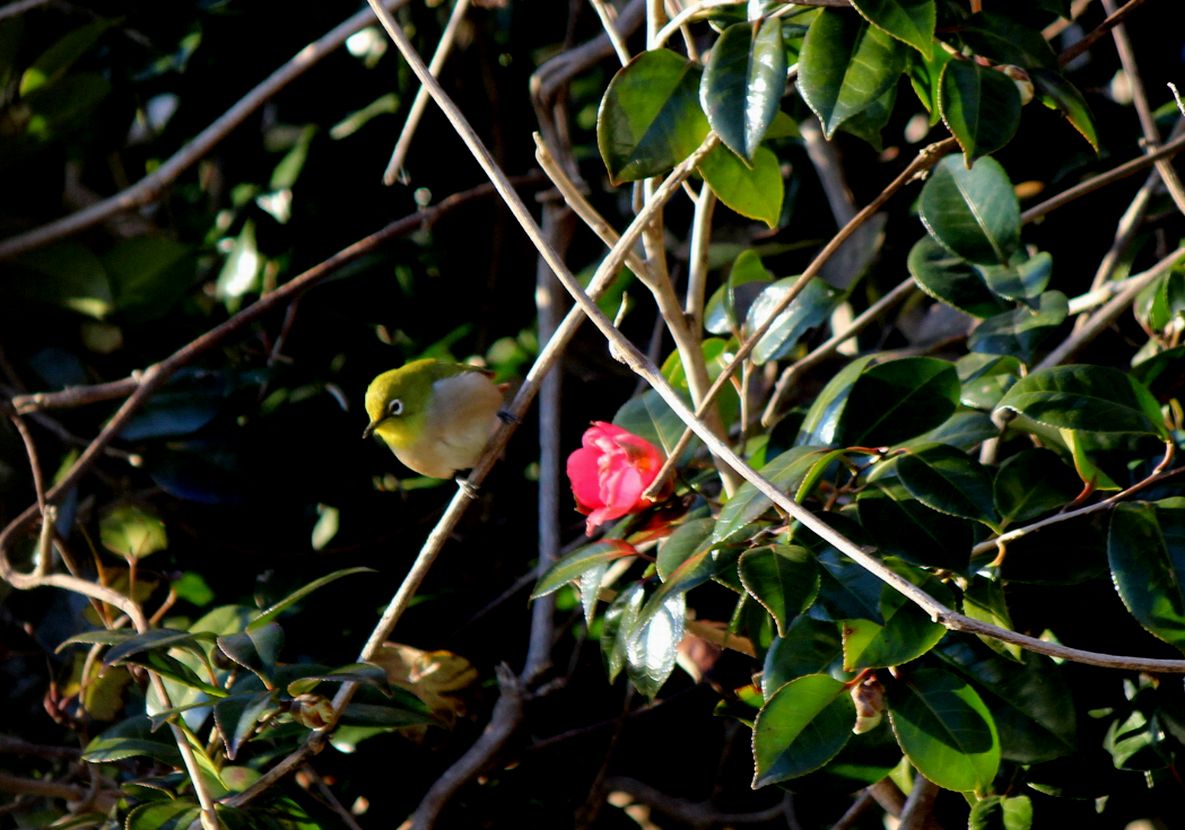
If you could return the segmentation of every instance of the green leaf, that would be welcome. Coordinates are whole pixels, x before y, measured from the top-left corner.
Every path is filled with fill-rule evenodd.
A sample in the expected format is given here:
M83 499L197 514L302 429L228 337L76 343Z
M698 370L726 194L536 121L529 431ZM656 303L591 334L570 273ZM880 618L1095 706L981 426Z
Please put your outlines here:
M1025 450L1007 459L999 468L993 486L994 502L1004 524L1026 522L1069 504L1081 489L1080 482L1072 469L1066 465L1056 453L1043 448Z
M646 439L663 451L664 455L670 456L682 435L685 426L681 419L654 390L649 389L639 395L635 395L619 408L613 419L612 423ZM684 395L685 400L689 400L689 395Z
M666 597L643 621L640 614L628 625L623 625L623 634L625 642L625 659L627 674L638 690L653 700L675 667L677 648L683 637L686 611L685 593L675 592Z
M671 535L660 543L655 563L659 577L665 582L670 580L672 572L693 555L712 545L710 540L716 521L710 517L690 519L678 527Z
M77 61L93 48L104 33L121 22L119 19L100 19L74 29L59 39L36 59L22 75L19 87L19 93L22 98L39 88L53 83L63 76Z
M162 317L193 288L196 276L195 261L191 247L164 236L142 236L121 240L103 256L102 263L109 277L115 305L121 319L133 322L142 322Z
M188 830L192 826L200 826L201 808L187 797L167 800L150 802L134 808L128 815L123 826L125 830Z
M845 671L849 671L902 665L916 659L932 649L945 635L947 629L940 623L934 622L928 614L890 586L882 584L879 604L880 618L884 624L861 618L843 620L842 627ZM952 604L950 593L936 577L893 561L893 569L913 582L948 607Z
M274 693L269 690L251 695L235 695L216 702L213 710L216 727L223 742L228 760L234 760L240 748L254 733L258 724L279 710Z
M597 145L614 184L646 178L669 170L696 150L708 135L709 124L698 102L701 69L697 65L669 50L659 49L641 53L619 70L610 83L601 102L597 120Z
M314 691L322 682L335 683L353 683L375 688L386 697L409 695L408 700L413 697L409 693L390 686L385 668L372 663L352 663L330 669L306 664L299 664L300 676L287 681L286 692L293 697Z
M1173 322L1185 318L1185 274L1178 270L1169 270L1139 292L1132 306L1137 318L1145 328L1162 333Z
M923 236L911 249L907 262L908 270L920 288L931 297L956 309L976 317L985 318L1007 311L1010 307L1001 301L987 286L977 269L961 257L952 253L930 236Z
M721 544L736 540L746 533L754 522L772 506L772 502L749 482L745 482L737 490L721 510L712 539L713 544ZM819 459L827 454L825 450L811 447L795 447L769 461L758 471L782 491L796 490Z
M271 622L266 625L250 628L243 632L220 636L217 641L218 648L230 659L257 675L265 684L270 685L270 680L275 670L280 648L283 643L283 632L279 625Z
M1012 797L990 796L977 801L972 807L967 830L1030 830L1032 826L1033 809L1030 797L1021 795Z
M1013 80L1001 72L969 60L950 60L944 69L940 81L940 110L942 118L961 147L968 167L976 160L1007 145L1018 129L1022 106L1019 92Z
M881 622L880 602L884 585L877 577L835 549L829 547L818 554L817 560L821 568L820 594L814 607L833 622L857 618Z
M1035 422L1056 428L1091 432L1149 434L1167 439L1167 433L1158 404L1145 387L1129 375L1111 367L1090 365L1071 365L1041 369L1018 381L1002 399L996 411L1008 410Z
M821 767L835 756L851 738L855 717L855 707L845 684L827 675L816 674L799 678L783 685L771 696L757 716L753 732L753 748L755 764L754 788L798 777Z
M825 673L835 676L837 672L848 675L842 672L843 651L839 624L817 619L807 615L800 615L789 625L784 636L775 639L766 653L761 680L764 698L768 700L776 690L789 681L805 675Z
M1060 291L1048 291L1041 295L1036 309L1025 306L989 318L973 331L968 339L968 347L977 352L991 354L1014 355L1030 362L1039 345L1051 334L1052 330L1061 325L1068 314L1068 300Z
M1112 514L1107 543L1108 559L1116 587L1125 605L1136 620L1154 635L1180 649L1185 650L1185 498L1175 497L1150 503L1146 502L1120 504Z
M1040 252L1020 263L1009 266L980 266L975 268L991 291L998 295L1012 300L1025 301L1040 296L1045 290L1052 275L1052 257L1047 252Z
M103 319L112 311L114 303L110 284L101 260L88 248L76 241L66 240L22 255L11 262L11 271L5 282L5 287L26 298L59 306L96 319Z
M863 139L879 152L883 151L884 147L881 133L890 120L896 103L897 86L893 85L864 109L844 121L840 126L840 130Z
M765 287L773 281L773 276L763 265L759 254L753 248L745 248L734 261L725 284L714 294L705 307L705 328L715 334L730 335L739 330L753 301Z
M989 12L981 12L974 15L959 28L959 35L971 48L975 54L991 59L995 63L1016 65L1029 70L1037 68L1056 69L1058 64L1057 56L1038 28L1020 22L1007 15Z
M707 154L697 167L699 173L721 202L742 216L764 222L771 229L776 227L781 214L785 189L779 162L775 154L766 147L757 147L750 166L724 146L717 146Z
M949 444L965 451L973 449L986 440L998 435L999 430L992 422L989 415L984 412L963 410L956 412L939 426L916 438L920 442L935 442Z
M1090 145L1097 155L1099 151L1099 143L1091 112L1081 92L1057 72L1044 69L1034 69L1029 72L1037 97L1046 105L1061 112L1071 125Z
M958 449L942 444L927 444L897 459L896 472L901 482L909 493L931 509L950 515L978 521L994 528L996 524L991 478L983 466Z
M101 763L118 761L133 757L148 757L177 768L182 768L182 760L176 744L166 733L151 733L149 718L139 713L109 728L91 740L83 750L82 760L93 763Z
M776 622L779 636L787 636L789 622L808 608L818 593L819 575L812 556L805 548L791 545L771 545L746 551L741 555L738 563L740 580L747 592L768 611Z
M609 681L613 682L625 666L627 634L634 629L636 620L645 598L643 582L634 582L621 591L615 599L611 602L604 615L600 642Z
M932 54L937 15L934 0L853 0L852 4L870 23L920 52L922 56L928 57Z
M110 551L126 558L140 559L168 547L167 536L163 522L156 516L135 505L120 505L107 512L100 521L100 542Z
M180 648L202 657L205 653L200 644L200 639L210 639L208 635L204 637L196 633L165 628L160 628L147 631L128 638L117 644L107 651L103 658L104 665L111 665L148 651L176 648Z
M868 355L854 359L832 377L823 390L819 392L803 420L795 444L800 445L833 445L837 443L842 420L855 383L861 373L874 361L874 356Z
M960 402L962 406L985 410L993 410L1003 395L1023 373L1020 361L1012 355L989 355L977 353L968 353L955 362L962 386L961 387Z
M972 262L991 265L1008 263L1020 244L1020 217L1019 204L1007 174L994 159L983 158L968 170L957 157L946 157L934 168L922 191L919 206L921 219L932 236L945 247L957 255Z
M871 365L860 374L853 384L834 439L839 445L870 447L892 446L942 424L957 408L960 390L957 373L953 364L936 358L920 357L906 357Z
M974 527L966 521L952 515L938 512L912 497L900 481L889 478L870 483L858 496L857 509L861 522L880 550L919 565L962 571L967 568Z
M375 573L374 569L365 567L354 567L336 571L319 578L300 588L255 616L246 627L248 630L264 627L286 610L317 590L337 580L347 576L363 573Z
M787 309L779 314L767 332L758 341L751 354L751 358L756 365L778 360L787 355L797 344L803 335L826 321L842 294L819 278L812 278L790 304ZM744 330L750 332L756 331L769 317L773 310L784 298L799 278L791 277L773 283L760 294L749 309Z
M700 89L700 102L710 125L725 145L739 156L751 161L777 112L786 81L786 59L782 41L782 26L779 18L767 18L756 24L745 22L732 25L725 29L714 45L704 71Z
M636 556L637 552L631 544L619 539L606 539L582 547L555 562L540 578L531 595L532 600L552 593L590 570L627 556Z
M1077 726L1076 709L1070 687L1057 665L1050 658L1024 653L1019 660L1002 657L983 644L967 638L949 638L936 652L941 659L973 683L990 709L999 734L1002 757L1019 763L1038 763L1071 754L1077 750Z
M927 778L944 788L964 792L989 790L998 769L1000 760L1000 744L992 716L980 697L967 682L948 672L936 669L921 669L910 673L901 681L889 686L888 704L891 723L900 745L912 764Z
M826 8L815 17L805 37L799 61L798 88L804 99L820 120L825 137L829 138L843 122L862 111L883 95L901 73L904 63L903 54L896 40L887 33L844 11Z

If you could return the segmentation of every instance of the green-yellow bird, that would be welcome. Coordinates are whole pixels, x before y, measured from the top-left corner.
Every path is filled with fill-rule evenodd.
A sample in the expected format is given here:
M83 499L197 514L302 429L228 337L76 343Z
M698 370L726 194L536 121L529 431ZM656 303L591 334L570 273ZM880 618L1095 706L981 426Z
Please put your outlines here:
M377 433L405 466L423 475L436 478L451 478L457 471L473 467L497 425L503 401L503 390L493 383L485 372L477 367L422 358L378 375L367 388L365 408L370 420L363 434L364 438Z

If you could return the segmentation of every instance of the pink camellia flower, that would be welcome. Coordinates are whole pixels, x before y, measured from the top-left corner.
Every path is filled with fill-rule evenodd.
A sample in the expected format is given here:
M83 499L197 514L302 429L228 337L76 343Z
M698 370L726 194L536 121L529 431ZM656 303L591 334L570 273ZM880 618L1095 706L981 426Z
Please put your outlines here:
M644 439L610 423L596 421L583 435L581 448L570 454L567 463L567 471L579 512L587 515L586 532L591 535L595 527L647 507L652 503L641 495L655 478L665 459L658 449Z

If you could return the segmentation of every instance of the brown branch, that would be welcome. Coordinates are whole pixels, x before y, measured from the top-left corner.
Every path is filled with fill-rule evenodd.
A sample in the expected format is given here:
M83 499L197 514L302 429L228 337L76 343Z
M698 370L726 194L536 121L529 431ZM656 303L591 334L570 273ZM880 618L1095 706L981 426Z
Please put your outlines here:
M932 813L934 803L940 791L938 786L919 773L915 777L912 789L901 812L898 830L922 830L932 825Z
M1063 66L1092 47L1095 43L1126 18L1133 11L1145 2L1145 0L1130 0L1108 17L1097 27L1059 54L1058 63Z
M693 827L723 826L767 823L785 815L786 809L784 801L779 798L779 803L763 810L746 813L728 813L717 810L710 801L692 801L667 794L637 779L622 777L609 777L603 783L603 789L611 792L618 791L626 793L638 802L653 808L669 817L689 824Z
M358 12L317 40L305 46L287 62L249 92L181 149L166 160L153 172L130 187L83 209L29 231L0 241L0 260L8 259L78 233L121 213L150 204L160 198L180 175L203 157L256 110L285 87L346 41L348 37L371 23L371 13L365 9ZM392 9L403 4L408 0L384 0Z
M92 795L91 788L43 779L24 778L4 772L0 772L0 791L15 794L65 800L69 802L83 802L93 795L93 805L98 809L105 812L113 807L122 797L121 791L117 789L105 788Z
M1096 190L1114 183L1154 165L1159 160L1175 155L1185 148L1185 135L1177 139L1166 143L1155 151L1124 163L1106 172L1078 184L1021 213L1021 223L1031 222L1071 202Z

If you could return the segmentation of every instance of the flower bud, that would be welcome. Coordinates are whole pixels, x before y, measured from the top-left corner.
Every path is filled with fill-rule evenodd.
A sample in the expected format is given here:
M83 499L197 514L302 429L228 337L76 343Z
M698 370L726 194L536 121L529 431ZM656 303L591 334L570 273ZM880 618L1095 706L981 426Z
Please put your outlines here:
M995 68L1013 80L1019 92L1022 106L1027 104L1034 98L1034 86L1027 71L1020 67L1015 65L1004 64L996 67Z
M884 689L880 682L874 675L870 675L849 689L855 706L857 717L852 730L855 735L863 734L876 728L881 722L885 708L884 695Z
M334 722L334 710L332 701L320 695L309 693L305 693L297 696L292 700L289 711L294 720L310 729L323 729Z

